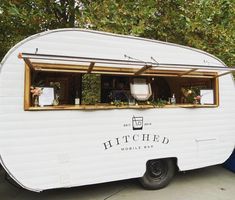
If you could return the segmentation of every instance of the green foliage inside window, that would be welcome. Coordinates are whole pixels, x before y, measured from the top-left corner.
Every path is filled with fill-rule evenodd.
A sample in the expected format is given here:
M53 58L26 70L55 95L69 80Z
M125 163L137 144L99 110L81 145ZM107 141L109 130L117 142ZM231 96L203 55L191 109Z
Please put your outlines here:
M101 95L101 76L97 74L84 74L82 77L82 104L93 104L100 103Z

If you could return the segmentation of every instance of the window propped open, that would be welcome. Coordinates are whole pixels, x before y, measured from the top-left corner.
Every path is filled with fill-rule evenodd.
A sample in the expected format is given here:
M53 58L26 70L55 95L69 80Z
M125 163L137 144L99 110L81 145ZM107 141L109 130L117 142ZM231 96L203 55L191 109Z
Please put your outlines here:
M133 108L152 108L161 106L176 107L187 107L218 106L219 97L218 96L218 79L219 77L232 72L235 68L228 68L216 66L202 66L190 65L168 64L137 61L97 58L77 57L53 55L31 54L23 53L18 56L24 59L26 66L25 101L25 110L31 110L92 109ZM43 91L45 89L43 98L37 98ZM52 93L54 96L52 103L48 105L52 98ZM42 104L40 99L45 99Z
M190 77L197 77L206 78L219 77L235 71L235 68L232 68L217 66L189 65L183 64L157 63L153 62L136 61L125 59L127 60L100 58L82 57L78 57L58 55L32 54L28 53L20 53L19 57L24 59L25 63L32 69L38 71L65 72L78 73L111 74L121 75L140 76L155 76Z

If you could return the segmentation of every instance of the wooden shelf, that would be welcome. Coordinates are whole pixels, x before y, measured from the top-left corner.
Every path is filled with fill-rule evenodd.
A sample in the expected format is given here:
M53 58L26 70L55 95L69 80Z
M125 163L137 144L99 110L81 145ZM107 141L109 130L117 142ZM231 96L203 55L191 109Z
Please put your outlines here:
M217 105L203 105L197 104L199 105L191 104L180 104L170 105L166 105L163 107L158 107L151 105L126 105L118 106L107 104L99 104L95 105L63 105L53 106L35 107L31 107L28 109L26 110L31 111L40 111L59 110L100 110L119 109L151 109L174 108L214 108L219 106Z

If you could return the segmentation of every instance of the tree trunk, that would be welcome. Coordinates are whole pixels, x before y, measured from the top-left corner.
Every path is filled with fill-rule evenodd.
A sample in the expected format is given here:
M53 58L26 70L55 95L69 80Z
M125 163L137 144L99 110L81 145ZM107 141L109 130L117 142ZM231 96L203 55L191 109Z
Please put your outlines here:
M68 6L68 14L67 12L68 16L68 21L69 19L68 23L69 27L74 27L75 25L75 0L68 0L69 5Z

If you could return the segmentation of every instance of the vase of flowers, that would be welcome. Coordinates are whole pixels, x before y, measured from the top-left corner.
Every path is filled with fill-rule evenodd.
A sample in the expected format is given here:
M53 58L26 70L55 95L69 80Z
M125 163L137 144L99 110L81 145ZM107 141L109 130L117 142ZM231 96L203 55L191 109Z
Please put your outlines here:
M198 95L194 97L194 104L200 104L201 97L202 96Z
M187 88L181 88L181 91L185 100L186 103L195 104L200 104L201 97L200 94L200 88L198 87L189 87Z
M33 101L34 107L38 107L39 105L39 97L42 93L42 88L38 87L31 86L30 89L30 93L31 91Z

